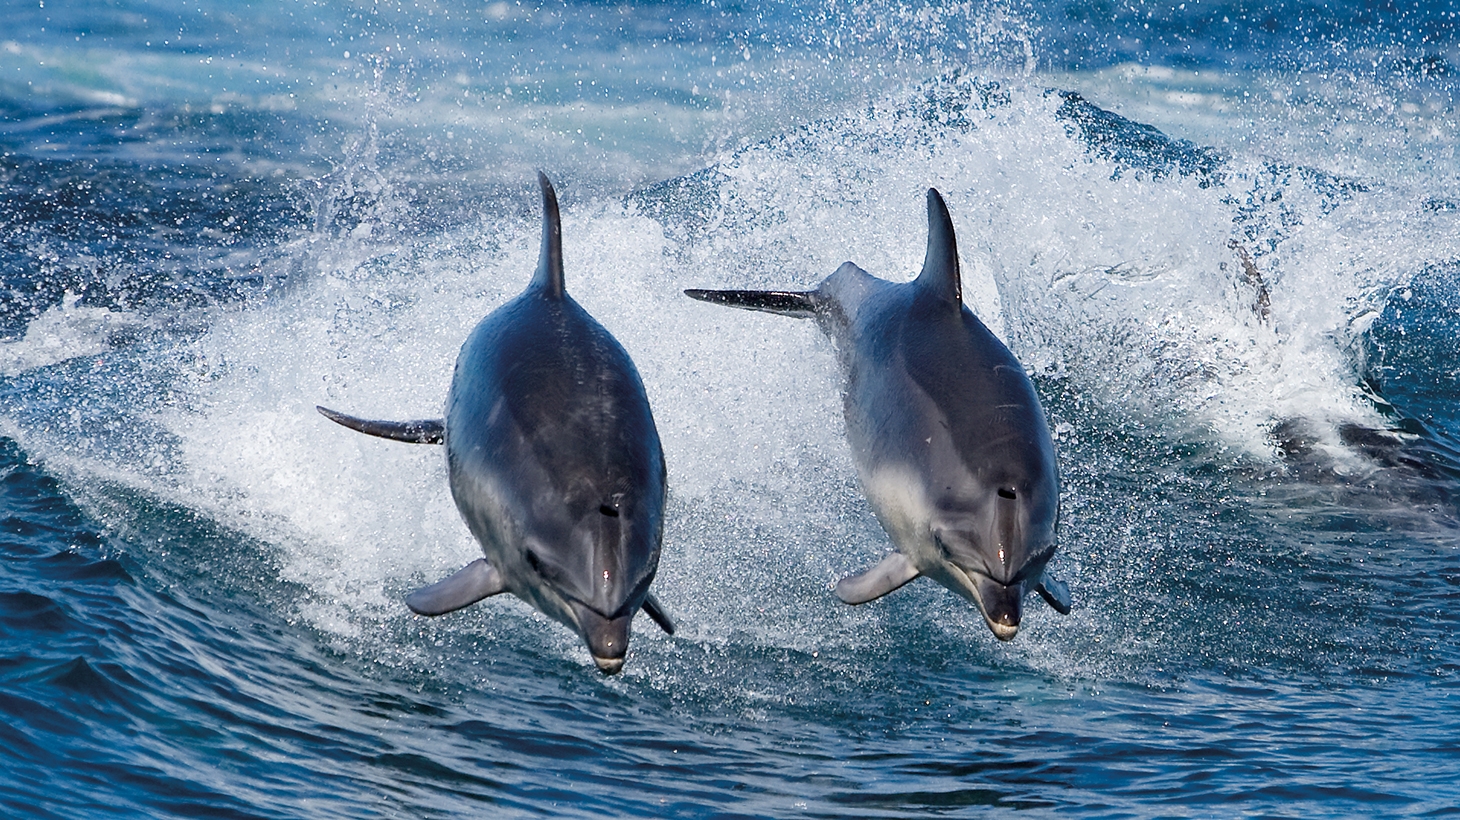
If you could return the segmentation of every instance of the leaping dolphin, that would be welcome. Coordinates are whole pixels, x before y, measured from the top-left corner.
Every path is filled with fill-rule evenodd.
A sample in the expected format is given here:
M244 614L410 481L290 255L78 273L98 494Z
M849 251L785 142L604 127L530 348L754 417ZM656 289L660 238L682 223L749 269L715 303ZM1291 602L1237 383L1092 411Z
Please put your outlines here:
M319 406L319 412L342 425L372 435L406 442L446 444L452 498L485 554L446 579L410 593L405 603L415 613L434 617L508 591L581 634L601 672L616 674L624 664L632 619L641 607L670 635L675 625L649 590L660 556L667 483L664 457L643 384L629 356L616 339L565 292L559 213L555 191L545 175L538 173L544 211L540 258L534 277L522 294L485 317L472 331L458 355L444 419L398 422L357 419Z
M834 592L847 605L873 601L923 574L976 604L996 638L1010 641L1018 632L1025 593L1036 590L1056 611L1069 613L1069 589L1044 571L1054 552L1059 500L1058 466L1045 416L1028 376L1006 346L963 304L954 228L941 194L930 188L927 194L929 231L925 264L915 281L897 284L875 277L848 261L811 292L685 290L686 295L709 302L815 320L834 343L845 378L844 411L847 435L860 482L876 515L898 551L862 573L841 579Z

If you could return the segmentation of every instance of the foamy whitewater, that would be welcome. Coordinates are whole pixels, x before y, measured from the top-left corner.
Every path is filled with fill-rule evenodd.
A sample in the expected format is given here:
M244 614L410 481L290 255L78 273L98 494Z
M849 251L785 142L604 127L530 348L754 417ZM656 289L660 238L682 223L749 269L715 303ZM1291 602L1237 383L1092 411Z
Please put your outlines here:
M1460 809L1457 611L1460 579L1460 206L1454 10L1191 2L1176 9L1069 3L372 5L8 6L0 50L0 493L5 571L0 576L0 804L8 816L569 817L964 816L1006 810L1102 816L1436 814ZM507 595L435 620L411 615L402 596L481 555L451 503L442 451L360 436L326 421L316 404L375 419L440 417L459 345L479 319L524 289L539 254L535 168L554 178L562 204L566 287L629 351L643 377L667 456L671 494L656 593L681 626L671 638L640 619L622 676L600 677L576 636ZM836 359L814 323L703 305L683 288L809 289L847 259L894 282L916 275L925 249L925 189L945 195L959 239L966 302L1028 368L1048 412L1064 478L1056 573L1070 584L1075 610L1062 617L1032 598L1017 639L999 644L969 604L926 580L856 609L837 603L828 586L891 549L860 491L843 433Z

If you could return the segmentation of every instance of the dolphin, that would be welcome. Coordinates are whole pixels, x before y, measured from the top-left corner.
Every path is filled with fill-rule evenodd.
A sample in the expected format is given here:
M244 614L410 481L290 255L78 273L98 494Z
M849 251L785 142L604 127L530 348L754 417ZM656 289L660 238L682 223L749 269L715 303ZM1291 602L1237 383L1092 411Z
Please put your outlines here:
M941 194L928 189L928 246L922 271L913 282L892 284L847 261L813 291L685 290L686 295L707 302L815 320L834 343L845 379L844 418L853 459L865 496L897 550L863 573L840 579L833 591L845 604L863 604L890 593L923 574L975 603L996 638L1007 641L1018 633L1025 593L1034 591L1061 614L1070 611L1069 588L1045 571L1054 551L1059 502L1058 466L1045 415L1026 371L1006 347L962 302L960 270L952 221Z
M626 350L565 291L559 213L555 191L547 177L539 172L544 217L539 264L525 292L482 319L460 348L443 418L400 422L359 419L319 406L326 418L361 432L398 441L445 445L452 497L484 555L447 578L408 594L405 604L416 613L434 617L508 591L582 636L598 669L607 674L619 673L625 660L632 618L641 607L669 635L676 627L649 589L660 557L667 484L663 452L642 381Z

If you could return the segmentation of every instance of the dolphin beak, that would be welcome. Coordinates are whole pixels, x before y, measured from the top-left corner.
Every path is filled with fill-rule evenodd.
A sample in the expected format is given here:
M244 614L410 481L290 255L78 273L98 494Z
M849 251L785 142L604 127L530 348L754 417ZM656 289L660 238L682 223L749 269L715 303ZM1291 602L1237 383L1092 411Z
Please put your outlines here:
M978 572L971 572L970 578L977 596L977 602L987 624L995 637L1002 641L1012 640L1017 634L1022 616L1022 600L1025 586L1020 582L1006 586Z
M593 659L600 672L606 675L613 675L617 674L621 671L625 661L624 657L612 658L607 658L594 655Z
M1018 629L1018 623L1010 624L997 622L986 617L987 622L995 637L1002 641L1010 641L1017 635Z
M613 618L607 618L577 601L572 601L571 605L577 618L579 630L598 669L606 675L617 674L622 669L626 656L632 619L632 614Z

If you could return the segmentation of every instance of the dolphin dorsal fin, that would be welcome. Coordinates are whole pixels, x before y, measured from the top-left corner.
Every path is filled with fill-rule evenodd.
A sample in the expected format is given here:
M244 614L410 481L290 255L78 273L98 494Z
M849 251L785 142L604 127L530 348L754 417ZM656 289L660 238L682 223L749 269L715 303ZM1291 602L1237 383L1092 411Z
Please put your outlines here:
M549 297L560 298L565 294L563 268L560 217L556 194L552 184L545 174L539 171L538 178L542 195L544 216L539 263L531 284L532 288L541 288Z
M940 193L935 188L929 188L927 193L928 215L928 232L927 247L924 265L916 281L917 285L955 307L962 306L961 279L955 236L950 214Z

